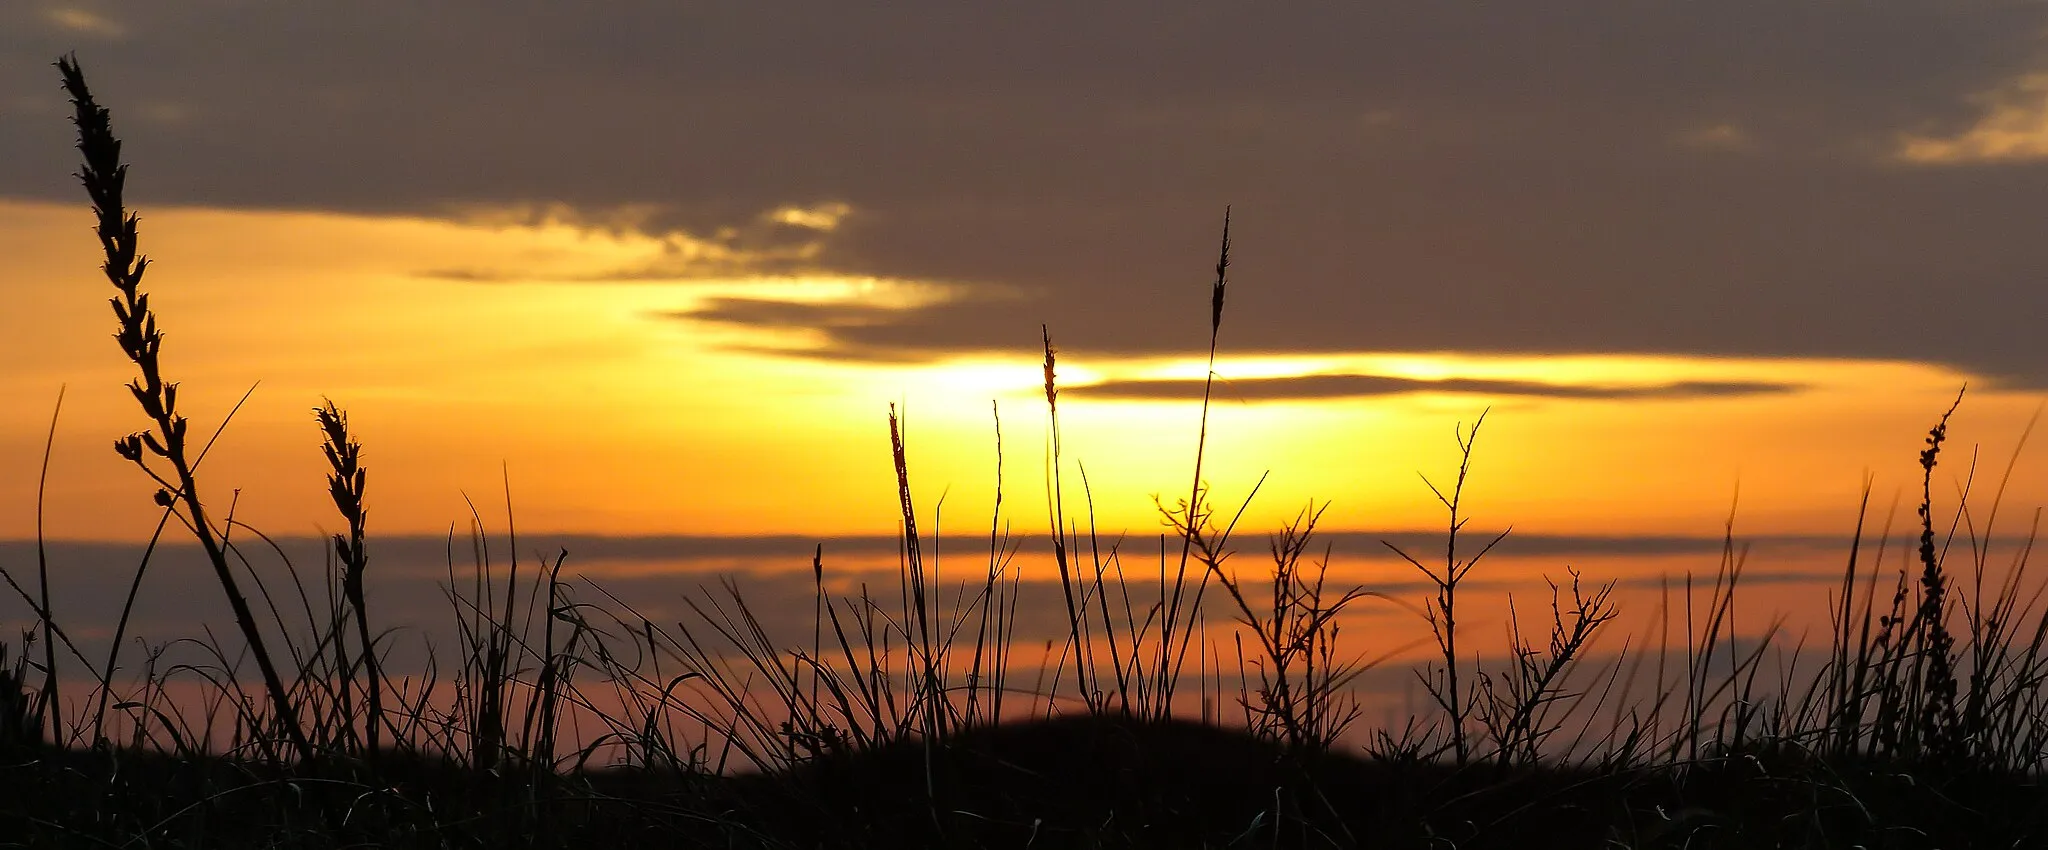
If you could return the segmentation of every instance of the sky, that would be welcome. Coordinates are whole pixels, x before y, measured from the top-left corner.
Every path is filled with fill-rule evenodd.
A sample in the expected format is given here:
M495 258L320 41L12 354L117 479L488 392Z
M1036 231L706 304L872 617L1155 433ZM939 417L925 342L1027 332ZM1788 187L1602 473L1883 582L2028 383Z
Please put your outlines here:
M899 524L887 432L891 404L904 415L920 525L985 535L1000 485L1005 519L1022 535L1048 529L1044 333L1056 346L1067 513L1143 540L1193 484L1210 303L1225 207L1231 210L1230 272L1202 474L1214 496L1260 535L1316 499L1353 549L1374 552L1373 534L1438 529L1446 521L1426 484L1456 476L1459 434L1485 413L1468 487L1476 528L1515 528L1545 564L1595 561L1658 539L1688 539L1709 572L1730 512L1745 534L1848 539L1866 481L1876 514L1910 522L1923 437L1966 384L1934 491L1947 515L1978 451L1977 499L1996 483L2048 389L2048 243L2037 232L2048 176L2048 5L2036 3L1343 3L1286 8L1221 2L847 3L21 2L0 5L0 460L0 539L44 533L62 541L135 543L156 528L150 486L108 448L139 426L96 258L54 58L74 50L123 139L170 374L208 434L246 394L201 474L208 500L272 536L309 538L334 528L311 409L331 398L366 445L371 534L430 540L479 517L585 541L760 538L800 566L812 541L887 539ZM2048 499L2040 462L2021 454L2005 498L2018 516Z

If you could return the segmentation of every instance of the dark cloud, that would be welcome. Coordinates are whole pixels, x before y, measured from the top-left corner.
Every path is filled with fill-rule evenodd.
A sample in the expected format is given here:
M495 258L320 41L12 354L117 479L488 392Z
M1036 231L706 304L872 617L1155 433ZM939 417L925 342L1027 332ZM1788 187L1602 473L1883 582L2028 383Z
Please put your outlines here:
M1949 137L1981 117L1979 96L2039 67L2048 5L2012 2L1792 4L1769 0L1685 4L1590 0L1559 4L1349 2L1302 11L1208 0L1173 5L1069 0L1006 6L608 2L591 4L127 2L95 3L102 27L62 21L33 1L0 9L0 182L8 195L74 200L70 142L49 59L74 46L131 145L134 189L143 202L445 214L482 205L560 204L592 212L646 206L646 230L705 238L784 206L843 201L855 210L814 258L817 269L1000 288L1020 299L970 299L881 315L852 304L843 318L816 316L833 356L930 357L963 350L1032 350L1041 321L1072 351L1190 352L1206 342L1206 287L1220 207L1236 203L1239 230L1225 346L1238 351L1429 350L1884 357L1946 362L2022 385L2048 386L2048 357L2035 324L2048 310L2048 242L2035 233L2048 167L2027 160L1965 167L1917 167L1892 157L1904 136Z
M696 581L711 574L695 566L743 561L756 571L791 570L809 574L813 555L820 552L828 566L848 559L870 569L881 563L893 576L900 540L892 536L809 537L798 535L743 536L546 534L522 536L517 554L524 570L566 551L565 574L600 563L641 562L664 564ZM488 540L479 551L467 536L453 539L428 535L399 535L374 538L369 548L377 575L432 580L445 578L451 563L459 570L473 567L481 550L498 569L509 569L514 552L503 538ZM1627 535L1567 535L1511 532L1495 550L1504 556L1586 557L1616 555L1717 555L1725 543L1721 536ZM67 589L66 596L94 606L116 600L126 589L125 576L144 560L140 544L54 540L45 547L55 575L80 586ZM1432 530L1319 532L1315 538L1341 556L1394 559L1387 543L1412 550L1442 545L1442 532ZM250 561L285 566L278 553L309 579L323 569L330 544L325 538L284 536L244 547ZM208 569L197 546L176 541L160 545L150 560L152 574L177 584ZM1762 552L1793 554L1846 550L1847 537L1824 535L1764 535L1743 537L1740 541ZM23 565L38 562L35 541L0 540L0 568L24 576ZM986 551L986 535L946 536L940 549L953 552ZM1052 551L1043 536L1013 535L1010 539L1026 553ZM1256 549L1265 543L1262 535L1238 535L1240 544ZM1472 528L1465 534L1490 539L1498 530Z
M674 283L704 280L770 276L791 276L828 271L819 261L840 221L849 213L845 205L829 202L806 208L790 206L760 212L744 223L719 226L703 234L667 232L656 256L633 264L572 273L544 272L516 265L447 267L417 271L414 276L428 279L476 283L560 283L627 282ZM609 221L589 219L576 210L557 206L497 212L495 218L508 224L564 224L587 231L608 231L615 234L640 230L658 210L646 208L617 211Z
M694 309L666 314L672 318L701 320L774 329L816 329L836 334L855 328L888 324L903 309L857 303L801 303L751 298L713 297Z
M1381 375L1327 374L1286 377L1218 380L1215 397L1248 401L1273 401L1385 396L1424 392L1567 399L1677 399L1791 392L1800 387L1782 383L1689 381L1647 386L1607 386L1556 384L1511 380L1463 379L1425 380ZM1195 379L1115 381L1062 388L1063 395L1101 398L1182 400L1201 398L1205 382Z

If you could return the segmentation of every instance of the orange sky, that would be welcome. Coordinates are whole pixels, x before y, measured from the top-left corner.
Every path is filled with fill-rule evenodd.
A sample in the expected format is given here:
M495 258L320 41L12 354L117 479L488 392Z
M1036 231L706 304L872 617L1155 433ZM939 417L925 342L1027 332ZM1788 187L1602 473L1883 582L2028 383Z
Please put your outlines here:
M664 317L718 295L907 305L943 295L944 287L920 281L741 277L674 283L469 282L425 273L450 268L530 269L536 279L601 273L674 248L658 238L545 221L538 224L184 208L143 208L143 246L156 260L146 284L167 333L165 361L199 427L210 429L243 391L258 386L205 468L201 482L215 503L239 492L238 517L277 535L333 526L310 409L327 396L349 411L366 448L373 533L437 532L464 518L463 493L495 506L508 467L519 521L525 528L606 534L889 534L895 522L885 416L891 402L908 410L913 482L926 513L943 492L948 527L985 526L995 474L990 400L1002 409L1008 513L1021 532L1044 529L1044 408L1036 361L979 356L901 365L779 356L759 349L802 344L805 331L743 330ZM1433 528L1440 516L1417 474L1447 475L1455 458L1452 429L1492 405L1475 464L1472 501L1480 523L1536 533L1715 535L1740 483L1740 525L1752 533L1846 533L1864 473L1876 474L1878 501L1917 485L1913 461L1923 435L1963 381L1987 382L1948 368L1884 361L1603 357L1483 357L1452 354L1263 356L1233 350L1227 314L1206 477L1225 500L1240 500L1263 470L1273 474L1248 516L1261 532L1311 498L1333 502L1326 527L1357 529ZM51 473L45 530L54 537L132 540L155 526L149 486L108 447L142 420L120 385L131 373L108 336L112 326L84 205L0 201L0 256L6 257L10 309L0 315L0 392L12 400L0 422L0 538L33 534L36 465L59 385L68 387ZM1156 531L1150 493L1185 494L1198 415L1193 403L1075 397L1062 406L1068 460L1085 464L1103 527ZM1705 381L1796 382L1798 392L1717 398L1600 400L1502 398L1466 392L1273 402L1235 398L1231 381L1341 368L1409 378L1499 379L1611 387ZM1973 390L1958 413L1938 495L1948 496L1973 444L2000 468L2040 400L2034 394ZM1062 360L1063 383L1201 374L1200 361L1140 357ZM2023 457L2009 501L2028 508L2048 497L2035 459ZM1015 334L1034 335L1043 319L1060 341L1060 316L1017 316ZM1233 304L1264 298L1258 282L1238 282ZM1079 505L1079 466L1068 467L1069 505ZM1190 281L1188 299L1206 299L1206 282Z

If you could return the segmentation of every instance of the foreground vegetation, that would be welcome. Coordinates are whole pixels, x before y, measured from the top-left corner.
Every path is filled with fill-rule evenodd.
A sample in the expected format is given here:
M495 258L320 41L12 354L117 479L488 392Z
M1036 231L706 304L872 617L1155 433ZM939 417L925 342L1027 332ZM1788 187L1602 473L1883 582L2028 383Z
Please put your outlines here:
M448 596L462 641L451 665L390 670L394 633L368 608L363 577L372 567L363 451L339 406L314 411L343 531L319 575L285 566L290 586L266 587L245 542L259 534L212 511L197 474L208 445L191 433L163 367L117 141L74 62L58 63L76 108L84 184L95 207L122 349L138 369L132 389L147 426L114 446L154 484L164 523L181 525L205 555L238 629L234 640L207 637L208 663L161 665L120 655L148 558L139 564L105 658L88 658L61 625L46 566L0 573L38 619L0 664L0 847L866 847L870 846L1201 847L2021 847L2048 843L2039 768L2048 749L2042 585L2027 582L2025 552L1987 589L1997 498L1980 522L1963 500L1948 523L1936 514L1931 484L1947 435L1947 414L1928 433L1913 569L1886 582L1859 526L1850 541L1824 658L1766 675L1766 658L1799 660L1770 635L1738 641L1731 618L1744 563L1732 537L1700 608L1685 594L1683 647L1591 654L1614 612L1610 584L1588 585L1575 573L1554 587L1547 638L1510 637L1487 664L1458 626L1460 586L1501 538L1466 538L1463 494L1483 419L1458 433L1463 462L1437 494L1448 519L1441 558L1395 550L1436 588L1421 601L1331 585L1314 549L1317 509L1269 536L1270 567L1252 581L1230 564L1238 517L1210 504L1198 446L1187 496L1160 507L1170 530L1155 565L1136 570L1066 510L1055 349L1045 334L1045 396L1053 437L1050 565L1058 579L1066 629L1043 665L1013 659L1023 583L999 490L983 568L957 593L924 560L901 431L890 421L904 535L898 587L835 594L818 550L811 634L769 634L736 584L692 600L685 622L657 623L597 587L563 580L567 552L539 564L493 563L478 520L472 565L450 565ZM1428 625L1437 660L1418 671L1434 706L1402 728L1364 729L1354 683L1374 662L1340 639L1343 612L1367 599L1409 606ZM1210 362L1222 327L1229 255L1228 216L1211 296Z

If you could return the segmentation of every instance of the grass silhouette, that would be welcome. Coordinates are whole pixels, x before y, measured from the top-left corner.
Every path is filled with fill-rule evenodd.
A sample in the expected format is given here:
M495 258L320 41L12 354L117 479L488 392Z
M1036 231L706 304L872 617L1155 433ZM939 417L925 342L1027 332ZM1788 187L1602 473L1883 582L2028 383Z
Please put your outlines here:
M1899 571L1887 607L1877 601L1883 550L1866 562L1862 519L1851 538L1821 668L1759 682L1776 633L1739 645L1732 617L1745 562L1731 530L1703 609L1684 603L1683 670L1666 671L1666 646L1641 698L1643 652L1591 665L1590 649L1614 615L1610 584L1551 584L1552 631L1542 646L1511 630L1502 665L1482 666L1457 629L1459 586L1500 538L1461 548L1462 499L1483 418L1457 432L1461 460L1450 488L1431 487L1449 515L1442 562L1395 549L1435 587L1423 606L1360 587L1333 587L1313 545L1321 510L1313 505L1271 537L1264 581L1243 578L1231 561L1241 508L1224 520L1202 480L1207 391L1189 498L1159 507L1169 531L1151 584L1067 511L1053 336L1044 328L1053 564L1060 579L1066 635L1035 670L1014 656L1022 578L1003 512L1000 410L995 413L999 479L985 566L951 599L923 554L902 430L889 418L903 531L899 587L832 592L822 546L813 555L812 634L771 635L736 584L687 600L692 616L669 627L602 590L584 600L561 578L567 551L536 565L513 560L497 563L475 506L466 576L451 535L447 592L460 654L445 669L430 652L424 674L393 679L390 644L366 598L368 455L334 402L313 411L343 523L322 576L286 567L298 615L250 570L259 610L235 572L261 534L209 509L197 486L201 459L164 372L118 140L75 61L57 63L71 94L123 350L140 372L132 388L150 429L116 441L116 451L150 477L165 515L193 533L230 604L241 646L201 641L213 663L159 666L152 652L133 680L120 680L117 654L93 666L64 632L42 569L34 592L0 571L39 622L0 652L0 846L59 847L1548 847L2023 847L2048 843L2040 770L2048 745L2048 619L2021 555L2002 582L1984 587L1998 497L1978 527L1965 499L1944 534L1930 486L1948 430L1945 413L1927 436L1915 576ZM1420 671L1432 712L1348 745L1361 713L1348 685L1382 659L1350 654L1339 638L1339 613L1366 602L1405 605L1428 623L1441 665ZM1222 325L1230 243L1227 214L1211 299L1211 373ZM1209 606L1234 621L1235 658L1208 651ZM60 666L76 662L93 687L85 702L59 700ZM1198 722L1175 699L1192 652L1202 705ZM117 653L149 558L143 557L114 633ZM1242 724L1223 721L1224 683L1234 673ZM1972 555L1967 576L1949 568L1955 540ZM243 657L258 668L255 692L237 676Z

